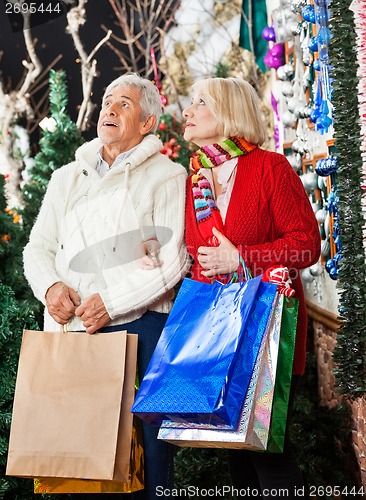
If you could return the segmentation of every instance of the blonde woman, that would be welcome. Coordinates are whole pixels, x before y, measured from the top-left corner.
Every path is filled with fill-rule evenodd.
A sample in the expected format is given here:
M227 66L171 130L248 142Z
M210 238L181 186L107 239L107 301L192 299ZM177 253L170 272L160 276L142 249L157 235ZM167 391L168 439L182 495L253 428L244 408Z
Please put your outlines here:
M224 280L235 272L240 272L240 259L244 260L253 276L264 275L277 268L288 268L295 296L299 299L299 311L289 415L296 387L305 368L307 320L304 297L299 271L317 262L320 251L320 237L317 222L307 195L299 178L283 155L265 150L260 147L265 141L266 131L260 110L257 94L250 84L238 78L209 78L197 82L193 87L192 104L182 112L186 122L184 138L196 144L199 148L191 159L192 175L188 178L186 208L186 244L193 261L191 272L192 278L199 281L209 282L213 279ZM228 455L230 472L234 488L249 489L249 496L255 496L268 490L276 491L275 498L294 498L296 488L302 487L303 480L287 435L283 454L260 453L242 450L229 450Z

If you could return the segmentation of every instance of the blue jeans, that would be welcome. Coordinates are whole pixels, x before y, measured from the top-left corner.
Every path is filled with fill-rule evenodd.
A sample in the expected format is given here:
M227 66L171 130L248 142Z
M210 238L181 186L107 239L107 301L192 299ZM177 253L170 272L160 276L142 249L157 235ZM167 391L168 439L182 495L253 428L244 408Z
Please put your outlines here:
M156 495L156 488L159 487L160 491L167 488L171 490L173 486L173 467L174 447L166 442L157 439L158 428L143 422L144 455L145 471L145 489L141 491L133 493L130 497L134 500L152 500L163 497ZM110 331L114 331L123 329L129 332L138 334L138 354L137 359L139 380L141 381L149 364L152 355L161 333L165 325L168 315L166 314L148 311L141 318L121 326L107 327L101 330L101 332ZM126 498L126 495L120 498Z

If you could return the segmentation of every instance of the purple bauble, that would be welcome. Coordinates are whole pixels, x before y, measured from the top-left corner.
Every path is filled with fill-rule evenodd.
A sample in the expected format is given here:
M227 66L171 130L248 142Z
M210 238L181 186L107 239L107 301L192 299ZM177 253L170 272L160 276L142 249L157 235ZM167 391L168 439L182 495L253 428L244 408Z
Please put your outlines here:
M272 26L267 26L262 30L262 34L261 35L264 40L273 42L276 40L274 27Z
M284 55L285 50L284 49L284 44L280 43L276 43L278 44L274 44L272 48L270 49L271 53L274 58L282 58Z
M273 67L274 59L272 55L271 54L270 50L268 49L266 54L265 55L263 60L265 65L270 68L272 68Z

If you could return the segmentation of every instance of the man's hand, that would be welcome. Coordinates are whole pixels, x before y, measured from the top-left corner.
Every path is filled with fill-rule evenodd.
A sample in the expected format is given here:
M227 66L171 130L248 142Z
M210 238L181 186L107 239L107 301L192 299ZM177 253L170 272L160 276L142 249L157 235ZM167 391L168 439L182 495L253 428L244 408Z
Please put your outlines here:
M86 333L92 334L93 333L107 324L111 319L99 294L100 293L95 293L87 298L75 311L75 315L81 318L83 324L86 329Z
M67 324L74 315L77 307L80 303L80 297L74 289L69 287L64 282L57 282L47 290L45 298L48 311L52 318L58 323L62 325Z

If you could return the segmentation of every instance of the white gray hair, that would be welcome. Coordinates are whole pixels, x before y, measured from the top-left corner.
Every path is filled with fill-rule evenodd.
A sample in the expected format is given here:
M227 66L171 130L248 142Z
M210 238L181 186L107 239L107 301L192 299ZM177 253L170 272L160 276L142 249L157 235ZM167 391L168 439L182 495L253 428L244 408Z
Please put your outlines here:
M162 112L162 105L159 91L155 85L150 80L143 78L136 74L134 73L120 76L114 80L108 85L101 101L104 102L106 96L116 87L121 86L125 86L127 87L132 86L136 87L140 91L141 97L140 103L142 114L141 118L146 119L152 115L156 115L156 125L151 131L152 133L156 131Z

